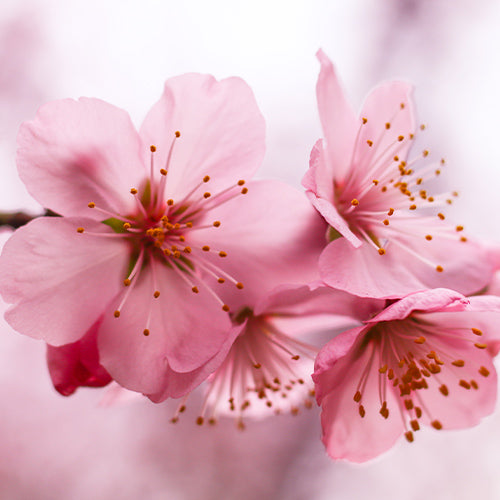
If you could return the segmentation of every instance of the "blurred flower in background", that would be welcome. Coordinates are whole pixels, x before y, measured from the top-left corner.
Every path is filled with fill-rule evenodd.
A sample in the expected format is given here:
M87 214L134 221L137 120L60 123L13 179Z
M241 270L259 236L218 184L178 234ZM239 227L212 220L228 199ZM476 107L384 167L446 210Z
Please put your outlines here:
M457 189L461 196L449 212L472 233L499 244L499 228L497 119L500 109L500 68L498 64L500 5L490 0L478 6L464 0L451 3L444 0L376 0L292 2L259 0L248 4L222 0L189 2L114 0L97 4L81 0L62 3L55 0L5 0L0 7L0 107L1 209L41 211L29 198L17 177L14 158L16 133L20 122L33 118L36 108L48 100L63 97L95 96L129 110L137 126L150 102L160 94L164 79L190 71L214 74L218 79L234 75L244 78L251 86L267 122L267 150L260 176L280 178L298 187L307 167L310 148L321 134L315 99L315 84L319 69L314 53L321 47L329 54L349 90L353 102L359 102L378 81L399 78L415 84L418 119L428 124L424 146L447 159L448 168L440 182L444 189ZM102 391L82 388L70 399L63 398L53 390L45 365L45 346L15 333L2 320L0 336L0 497L8 499L180 499L346 499L358 498L411 499L430 494L439 499L498 498L500 491L497 467L500 456L500 415L498 411L479 426L463 432L426 432L413 444L402 443L375 461L359 466L329 460L320 441L319 411L315 410L248 423L244 432L237 430L233 421L222 417L214 428L195 426L202 397L194 394L182 419L174 426L169 423L178 402L155 405L142 399L101 407Z

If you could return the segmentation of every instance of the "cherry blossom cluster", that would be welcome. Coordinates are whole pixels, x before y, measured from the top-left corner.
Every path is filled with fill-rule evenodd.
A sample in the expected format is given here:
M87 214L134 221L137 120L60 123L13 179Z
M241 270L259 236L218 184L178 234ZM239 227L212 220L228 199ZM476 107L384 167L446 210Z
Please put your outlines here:
M167 80L160 100L151 108L138 132L126 112L97 99L57 100L41 107L34 120L22 124L18 137L18 171L30 194L53 215L36 218L14 232L4 247L0 261L0 291L9 308L5 318L16 331L47 342L47 362L54 387L66 397L82 386L102 387L114 382L157 403L179 397L172 422L179 420L191 392L201 384L205 393L196 424L215 424L219 417L232 415L241 429L248 419L320 406L324 446L332 458L363 462L389 449L402 435L411 443L424 425L439 430L473 426L495 409L497 377L492 359L500 349L500 251L465 235L463 226L450 224L446 212L458 193L432 193L433 179L446 169L445 161L415 148L424 126L417 126L410 85L397 81L383 83L368 95L359 116L350 107L329 58L319 50L318 107L324 137L315 143L303 181L305 193L276 180L252 180L265 152L265 124L250 87L237 77L218 81L209 75L187 74Z

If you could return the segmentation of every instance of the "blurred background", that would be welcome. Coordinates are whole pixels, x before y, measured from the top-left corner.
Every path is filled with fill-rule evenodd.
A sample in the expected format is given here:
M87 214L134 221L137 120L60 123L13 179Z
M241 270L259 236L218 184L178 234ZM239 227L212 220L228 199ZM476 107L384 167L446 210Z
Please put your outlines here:
M267 122L267 153L259 176L279 178L299 187L313 143L321 136L315 98L315 85L319 67L314 54L320 46L333 60L355 107L359 107L366 93L381 80L398 78L414 82L419 120L427 124L425 147L449 160L444 183L462 194L448 214L473 234L500 244L498 118L500 114L500 2L491 0L352 0L266 1L238 2L227 0L173 2L169 0L2 0L0 7L0 210L25 210L34 214L42 212L18 180L15 166L16 132L21 121L32 119L38 107L48 100L84 96L98 97L128 110L138 127L150 106L159 98L165 78L189 71L208 72L219 78L236 75L250 83ZM221 419L215 428L195 426L197 397L176 427L169 423L176 405L134 400L111 406L101 405L102 391L83 389L67 400L53 391L45 365L44 345L19 335L0 323L0 499L54 500L211 499L344 500L361 498L414 499L425 497L440 499L500 499L500 411L485 420L479 427L460 432L437 432L426 429L411 446L404 442L377 460L361 466L331 462L320 443L319 411L311 410L294 417L286 415L249 424L244 432L238 431L232 421Z

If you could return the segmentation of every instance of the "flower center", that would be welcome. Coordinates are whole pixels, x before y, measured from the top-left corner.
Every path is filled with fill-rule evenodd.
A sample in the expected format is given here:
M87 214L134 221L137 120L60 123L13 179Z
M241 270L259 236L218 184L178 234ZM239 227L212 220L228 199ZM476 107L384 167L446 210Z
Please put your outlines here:
M348 177L334 182L335 203L338 211L347 222L352 232L375 249L381 255L398 249L411 254L440 273L444 271L442 264L426 257L422 251L416 251L419 241L430 242L436 237L466 242L467 238L461 235L462 225L451 228L444 224L445 216L441 208L451 204L458 193L454 191L436 196L430 195L425 187L426 182L440 175L446 161L442 159L422 166L421 161L429 158L430 154L426 149L417 157L411 160L406 159L408 145L415 140L417 134L398 135L392 122L397 122L398 114L407 112L406 106L402 102L392 121L380 125L380 135L366 140L364 129L369 121L365 117L361 120L353 151ZM421 124L419 132L425 130L425 126Z
M405 429L405 438L412 443L414 439L413 432L420 430L419 420L425 415L436 430L443 429L443 423L434 417L430 408L425 404L426 392L438 391L445 398L455 389L443 382L443 378L455 380L461 391L479 390L479 382L473 378L469 379L463 370L470 375L470 367L464 368L468 362L462 356L472 344L477 349L486 349L487 345L478 341L477 337L483 335L479 329L448 329L413 318L395 322L381 322L371 329L363 340L363 349L370 349L369 360L358 382L353 399L358 406L358 412L361 418L365 417L366 411L363 401L369 376L378 376L380 415L387 420L390 412L387 401L387 395L390 390L396 398ZM479 366L472 369L483 377L489 376L489 370L484 366ZM371 374L372 368L376 369L376 375Z
M99 207L92 201L88 203L88 207L101 213L103 217L102 222L112 228L115 233L89 233L82 227L77 228L77 232L102 237L120 238L126 241L130 249L129 271L123 282L125 287L120 304L114 312L114 317L119 318L128 298L142 271L147 267L151 270L153 281L152 298L157 299L161 293L160 288L169 284L157 282L157 265L165 266L185 282L194 294L198 294L201 290L212 295L224 311L229 312L229 306L223 302L214 288L225 283L230 283L243 290L243 284L214 262L213 255L223 258L227 257L227 252L219 248L213 248L208 244L200 244L198 239L192 237L195 231L209 228L216 230L222 225L221 221L209 219L209 211L248 191L243 180L239 180L232 185L213 195L203 187L210 182L210 175L205 175L181 200L165 199L167 176L176 140L180 137L180 132L176 132L168 153L165 168L159 169L160 179L155 179L154 157L157 147L151 146L151 164L150 175L139 189L132 187L129 192L135 199L136 208L133 213L125 215L110 212ZM150 333L149 324L151 317L151 307L143 334L147 337Z
M264 416L270 413L279 414L287 411L296 416L301 405L308 409L313 406L314 391L310 375L317 349L283 333L274 325L271 317L264 316L253 316L252 309L244 308L233 316L233 321L238 324L246 322L245 328L236 339L222 364L207 381L207 391L197 423L201 425L206 421L215 425L218 414L235 416L238 429L245 429L244 416ZM185 409L185 398L181 403L172 421L176 422L181 412Z

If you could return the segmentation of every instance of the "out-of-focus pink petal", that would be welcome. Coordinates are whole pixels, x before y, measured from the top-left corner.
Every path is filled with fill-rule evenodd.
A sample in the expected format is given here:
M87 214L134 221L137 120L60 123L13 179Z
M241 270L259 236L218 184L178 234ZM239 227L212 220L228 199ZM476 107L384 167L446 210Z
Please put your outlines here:
M213 194L242 179L247 179L252 176L260 165L265 151L265 122L257 106L253 93L248 85L242 80L234 77L218 81L209 75L187 74L166 80L163 95L146 116L140 132L145 144L156 145L155 161L160 168L164 166L176 131L181 133L175 144L170 164L166 194L177 201L189 192L194 185L208 175L211 179L207 187Z
M500 270L500 243L489 243L485 245L486 251L487 251L493 266L495 270Z
M96 322L85 335L83 338L76 342L57 347L47 345L47 363L50 375L54 386L58 392L65 396L72 395L80 386L97 387L103 387L111 382L111 377L100 364L96 338L99 322Z
M175 376L172 372L189 373L207 363L222 347L229 334L231 325L227 314L205 287L199 286L199 293L193 293L190 286L176 273L163 265L156 265L156 287L151 269L144 269L123 307L119 318L114 317L113 312L119 304L121 297L117 298L105 315L99 333L98 343L102 364L117 382L129 389L148 394L162 393L171 396L168 381ZM152 296L156 289L161 293L160 297L156 299ZM144 329L149 330L149 335L144 335ZM190 375L195 378L197 373ZM175 381L176 388L179 381Z
M16 231L5 245L0 262L1 290L4 299L13 304L6 313L6 318L10 325L25 334L57 346L77 341L89 330L118 292L128 263L128 250L121 240L108 237L77 233L76 229L81 226L90 232L113 233L104 226L89 219L53 218L38 218Z
M316 55L321 64L321 68L316 88L319 114L327 145L327 165L331 177L344 178L349 168L357 131L360 127L360 123L348 102L342 89L331 62L323 51L319 50Z
M98 99L81 98L78 102L70 99L51 102L40 108L34 120L23 124L19 130L17 162L20 176L32 196L43 205L62 215L96 217L101 215L87 208L88 202L94 202L99 207L113 212L128 213L135 204L129 190L133 187L137 188L146 174L143 147L138 134L126 112Z
M439 272L428 262L424 262L402 248L392 247L383 255L379 255L377 251L366 243L356 250L344 239L337 239L329 244L322 253L319 262L321 278L329 285L361 296L395 298L406 295L411 292L438 287L444 287L456 290L464 294L477 292L490 280L492 273L490 263L479 246L469 242L464 244L444 239L432 247L427 246L425 241L417 250L430 262L443 263L443 272Z
M324 243L325 225L323 220L310 205L304 195L292 187L277 181L268 180L248 183L248 193L240 196L211 210L209 221L220 220L223 224L215 231L211 228L193 232L194 246L200 246L210 241L213 249L226 251L228 256L223 259L224 270L244 284L244 291L234 293L224 285L219 292L233 309L243 306L253 305L263 294L282 283L302 283L317 279L317 261ZM211 258L215 264L221 265L221 260L216 254Z
M496 271L493 276L491 281L487 289L487 293L490 294L497 296L500 296L500 271Z

